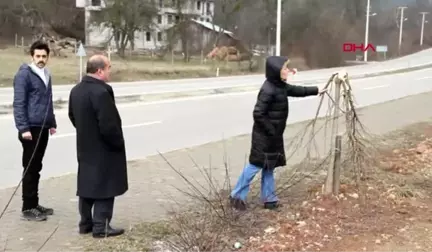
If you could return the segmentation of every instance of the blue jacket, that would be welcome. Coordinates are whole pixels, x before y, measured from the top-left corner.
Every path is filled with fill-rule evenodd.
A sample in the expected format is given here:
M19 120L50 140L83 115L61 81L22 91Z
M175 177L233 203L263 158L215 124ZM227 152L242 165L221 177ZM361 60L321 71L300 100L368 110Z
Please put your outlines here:
M34 70L27 64L20 65L20 67L14 78L13 86L14 88L14 94L13 107L15 124L17 129L21 133L29 131L30 127L57 128L55 116L53 111L52 92L52 86L51 77L46 71L49 82L47 86Z

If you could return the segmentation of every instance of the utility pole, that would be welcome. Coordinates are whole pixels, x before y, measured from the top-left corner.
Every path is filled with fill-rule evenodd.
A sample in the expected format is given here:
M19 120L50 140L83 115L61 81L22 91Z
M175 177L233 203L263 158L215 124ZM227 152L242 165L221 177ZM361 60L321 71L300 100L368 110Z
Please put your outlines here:
M366 46L368 45L369 27L370 9L370 0L367 0L366 18L365 31L365 39L364 46ZM367 62L368 60L368 50L365 50L364 53L364 62Z
M282 0L277 0L277 17L276 34L276 56L280 56L281 52L281 23L282 5Z
M400 23L399 40L399 55L401 51L402 39L402 34L404 18L404 10L408 7L398 7L398 10L399 8L401 12Z
M423 44L424 32L425 16L425 15L430 13L427 12L420 12L420 13L422 16L421 32L420 37L420 46L424 45Z

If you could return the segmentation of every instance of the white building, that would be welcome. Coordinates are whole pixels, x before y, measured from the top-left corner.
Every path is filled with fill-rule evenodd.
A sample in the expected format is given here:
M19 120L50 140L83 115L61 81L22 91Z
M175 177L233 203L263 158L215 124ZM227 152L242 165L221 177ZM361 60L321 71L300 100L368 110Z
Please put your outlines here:
M176 8L177 0L157 0L159 12L154 22L158 27L153 31L140 31L135 34L135 49L154 49L166 45L167 36L164 30L171 27L179 20L178 11ZM104 0L76 0L77 6L85 9L86 22L86 46L103 46L112 36L112 31L102 25L98 26L90 25L90 18L93 13L101 10L107 6ZM197 20L208 22L211 22L214 14L214 0L187 0L187 2L183 5L182 14L191 15ZM111 45L114 46L115 44L113 40L111 40Z

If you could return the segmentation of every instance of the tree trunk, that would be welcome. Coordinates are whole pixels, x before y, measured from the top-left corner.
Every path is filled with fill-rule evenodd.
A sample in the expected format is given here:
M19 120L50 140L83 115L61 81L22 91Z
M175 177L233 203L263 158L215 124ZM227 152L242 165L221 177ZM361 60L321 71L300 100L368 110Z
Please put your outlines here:
M118 30L114 32L115 36L116 46L119 57L124 58L125 56L126 47L129 41L127 34L125 31Z
M131 31L127 34L129 34L128 37L129 42L131 47L131 50L134 51L135 49L135 31Z
M117 52L120 57L124 56L124 51L121 51L120 41L121 35L119 30L115 28L113 28L113 34L115 42L115 47L116 45Z
M183 58L184 62L188 62L189 57L188 48L188 40L187 31L184 24L181 24L180 26L180 30L181 42L182 46Z

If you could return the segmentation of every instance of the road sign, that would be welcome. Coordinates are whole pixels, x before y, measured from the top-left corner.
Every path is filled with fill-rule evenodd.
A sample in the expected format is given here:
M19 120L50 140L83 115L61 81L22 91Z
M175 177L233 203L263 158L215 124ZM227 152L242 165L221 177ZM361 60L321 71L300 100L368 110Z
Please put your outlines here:
M378 53L382 53L384 57L384 60L386 60L386 55L388 51L388 46L386 45L378 45L376 46L376 50Z
M84 47L82 43L81 42L77 52L76 53L76 54L80 59L79 77L79 82L81 81L83 72L83 57L87 56L86 55L86 52Z
M377 45L376 47L376 51L379 52L388 52L388 46L386 45Z
M76 56L83 57L87 56L86 55L86 52L84 47L82 43L80 43L80 45L76 54Z

